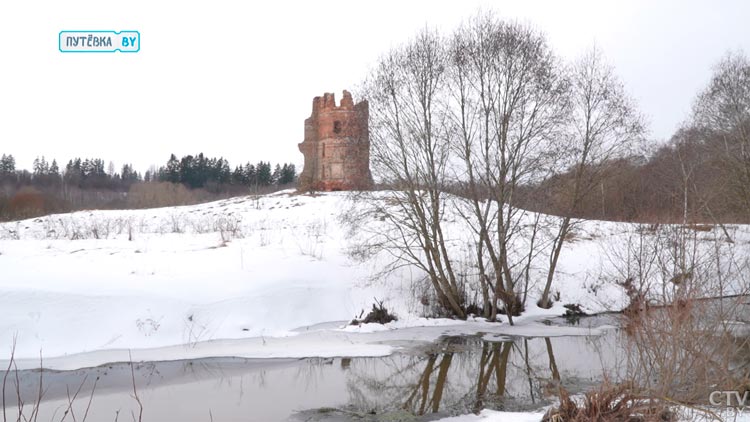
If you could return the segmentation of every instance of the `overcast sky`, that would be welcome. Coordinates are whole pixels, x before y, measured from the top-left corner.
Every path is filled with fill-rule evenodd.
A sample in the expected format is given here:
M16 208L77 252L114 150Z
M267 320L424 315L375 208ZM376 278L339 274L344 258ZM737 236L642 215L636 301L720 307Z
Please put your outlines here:
M729 50L750 51L750 2L744 1L454 1L343 1L339 2L183 1L133 0L125 2L93 1L2 1L0 5L0 153L13 153L20 168L30 168L33 158L43 155L63 163L74 156L102 158L119 166L128 161L144 172L150 164L163 165L171 152L180 156L199 152L228 158L232 165L247 161L293 162L301 166L302 156L296 147L303 137L303 120L310 115L312 97L334 91L340 100L342 90L356 86L383 52L407 39L426 26L449 31L481 8L494 10L500 17L527 22L545 32L558 55L570 60L595 44L601 48L650 122L650 137L655 141L667 139L687 116L695 93L707 83L713 65ZM58 33L62 30L138 30L141 34L141 52L133 54L63 54L58 51Z

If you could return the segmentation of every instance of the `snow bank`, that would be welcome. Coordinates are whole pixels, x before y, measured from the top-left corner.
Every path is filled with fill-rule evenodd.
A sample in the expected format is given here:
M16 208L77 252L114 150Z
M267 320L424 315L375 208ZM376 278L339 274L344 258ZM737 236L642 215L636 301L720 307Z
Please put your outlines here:
M507 412L484 409L477 415L471 414L440 419L436 422L509 422L540 422L545 413Z

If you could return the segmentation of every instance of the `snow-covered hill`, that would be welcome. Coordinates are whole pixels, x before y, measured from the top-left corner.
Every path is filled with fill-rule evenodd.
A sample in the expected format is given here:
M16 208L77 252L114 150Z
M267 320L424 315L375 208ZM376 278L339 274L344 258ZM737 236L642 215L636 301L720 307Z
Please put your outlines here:
M338 219L350 199L345 192L308 196L287 191L260 197L240 197L201 205L142 210L86 211L0 224L0 360L9 356L13 337L17 340L15 353L21 367L35 367L41 351L47 367L72 368L128 359L129 348L136 360L172 359L207 356L288 357L295 356L378 355L390 352L398 340L430 340L449 330L539 335L550 331L534 321L541 315L561 314L563 303L579 303L594 311L622 307L625 299L621 288L602 278L607 265L602 245L620 242L634 229L632 225L602 222L585 222L562 256L556 289L562 298L551 310L540 310L531 302L519 326L421 318L423 309L410 292L411 280L420 275L408 267L374 283L369 276L377 272L378 260L364 264L351 260L347 254L348 241ZM401 319L386 327L344 327L346 322L371 307L374 297L385 302ZM555 335L574 333L557 329Z

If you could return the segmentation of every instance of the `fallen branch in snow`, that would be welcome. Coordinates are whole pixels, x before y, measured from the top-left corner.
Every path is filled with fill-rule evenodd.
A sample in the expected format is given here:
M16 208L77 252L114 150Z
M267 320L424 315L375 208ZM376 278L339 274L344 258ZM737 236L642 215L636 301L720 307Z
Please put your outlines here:
M372 306L372 310L368 313L364 319L361 319L362 312L359 319L356 318L351 321L350 325L358 325L362 324L371 323L386 324L393 321L396 321L398 318L387 310L382 301L378 301L377 298L374 298L375 302Z

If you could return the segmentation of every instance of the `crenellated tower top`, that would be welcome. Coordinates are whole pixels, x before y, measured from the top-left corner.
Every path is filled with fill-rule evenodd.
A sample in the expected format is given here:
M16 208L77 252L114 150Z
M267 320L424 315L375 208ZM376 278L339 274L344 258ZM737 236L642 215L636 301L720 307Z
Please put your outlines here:
M329 93L314 98L311 116L305 120L305 139L298 147L305 157L305 164L299 180L299 191L317 190L340 190L367 189L371 187L372 180L369 168L369 133L368 129L369 109L367 101L361 101L355 105L350 93L345 90L340 104L336 105L335 94Z

